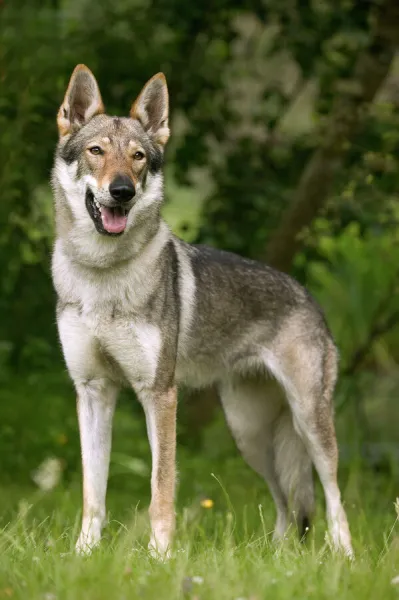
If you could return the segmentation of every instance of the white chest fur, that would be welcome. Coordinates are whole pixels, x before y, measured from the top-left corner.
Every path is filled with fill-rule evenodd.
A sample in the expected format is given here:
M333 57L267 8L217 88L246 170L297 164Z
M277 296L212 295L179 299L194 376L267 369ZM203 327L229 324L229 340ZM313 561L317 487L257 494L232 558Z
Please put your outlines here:
M59 316L58 325L64 354L70 374L76 383L106 377L113 377L112 364L118 366L118 374L122 373L125 379L133 386L151 386L155 380L162 341L161 333L158 327L142 318L142 308L153 289L153 285L148 270L128 264L112 271L108 270L106 276L91 269L86 271L69 260L59 244L55 249L53 261L53 275L55 286L63 308Z

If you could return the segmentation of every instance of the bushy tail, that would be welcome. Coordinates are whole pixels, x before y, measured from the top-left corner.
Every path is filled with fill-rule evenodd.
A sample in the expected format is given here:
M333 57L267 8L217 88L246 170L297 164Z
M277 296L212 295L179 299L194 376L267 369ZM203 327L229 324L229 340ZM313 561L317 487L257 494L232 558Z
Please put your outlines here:
M314 509L314 487L311 461L304 444L295 429L289 409L287 408L278 419L274 433L274 444L275 467L281 488L287 500L293 522L297 525L300 537L304 536L309 528Z

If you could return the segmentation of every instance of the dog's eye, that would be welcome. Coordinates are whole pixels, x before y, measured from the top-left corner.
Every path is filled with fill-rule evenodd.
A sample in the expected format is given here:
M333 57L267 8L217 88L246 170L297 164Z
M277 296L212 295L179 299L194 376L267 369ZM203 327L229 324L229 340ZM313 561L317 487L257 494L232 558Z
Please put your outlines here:
M134 155L134 159L137 160L141 160L145 157L144 156L143 152L137 151Z
M103 153L102 149L98 146L94 146L94 147L89 148L89 151L94 155L98 155L103 154Z

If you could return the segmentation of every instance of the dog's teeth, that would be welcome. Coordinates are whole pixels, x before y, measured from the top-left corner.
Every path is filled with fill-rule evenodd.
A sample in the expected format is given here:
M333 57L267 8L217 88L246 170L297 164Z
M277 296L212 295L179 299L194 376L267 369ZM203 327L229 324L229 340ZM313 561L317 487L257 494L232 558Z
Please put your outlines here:
M97 208L100 208L100 203L97 201L95 201L95 206L96 204Z

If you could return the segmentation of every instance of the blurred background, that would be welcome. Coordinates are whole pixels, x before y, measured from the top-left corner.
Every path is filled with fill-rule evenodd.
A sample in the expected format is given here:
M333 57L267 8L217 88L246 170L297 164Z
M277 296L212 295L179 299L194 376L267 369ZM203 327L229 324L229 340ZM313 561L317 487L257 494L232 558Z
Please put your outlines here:
M0 0L0 482L3 489L27 490L43 484L43 465L54 469L65 487L80 486L80 457L74 393L62 359L55 323L55 299L49 271L53 234L52 200L49 179L57 136L55 118L73 68L78 62L87 64L98 79L108 113L125 116L144 83L158 70L166 73L171 99L171 140L167 149L165 218L175 233L188 241L206 243L266 262L290 273L308 287L324 309L341 354L340 380L336 395L337 424L341 454L341 475L356 468L374 483L396 488L399 477L399 277L399 53L399 7L396 0L201 0L120 0L111 3L100 0ZM210 473L240 473L230 479L242 488L249 477L252 488L264 490L263 483L244 466L232 442L212 389L201 395L183 393L179 409L179 458L182 485L188 497L213 494ZM132 500L148 495L150 458L141 408L128 391L122 395L115 421L110 487L134 492Z

